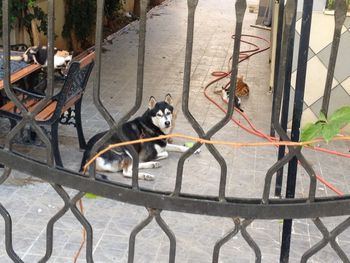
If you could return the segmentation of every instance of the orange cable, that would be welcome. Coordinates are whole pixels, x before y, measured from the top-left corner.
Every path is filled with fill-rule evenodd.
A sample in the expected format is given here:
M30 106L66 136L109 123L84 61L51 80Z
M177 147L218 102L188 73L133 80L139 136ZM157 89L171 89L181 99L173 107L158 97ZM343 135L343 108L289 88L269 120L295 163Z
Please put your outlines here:
M258 147L275 145L279 146L283 145L288 146L304 146L306 145L326 141L320 138L308 141L300 142L283 141L261 142L242 142L244 143L239 142L216 140L209 140L192 136L181 134L176 133L174 134L163 135L159 136L150 138L127 141L114 144L111 144L107 147L100 151L95 155L85 164L83 168L83 172L86 173L87 168L100 156L106 152L114 148L141 143L149 142L153 141L166 139L171 138L181 138L186 139L204 144L209 144L224 145L233 147L237 148L244 147ZM350 136L338 136L331 139L334 141L341 141L350 140Z

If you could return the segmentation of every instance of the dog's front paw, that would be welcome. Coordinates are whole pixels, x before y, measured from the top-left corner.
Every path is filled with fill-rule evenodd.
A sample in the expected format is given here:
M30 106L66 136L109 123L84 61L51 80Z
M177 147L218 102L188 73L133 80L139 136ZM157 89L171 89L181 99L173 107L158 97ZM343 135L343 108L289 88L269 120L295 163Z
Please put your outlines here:
M161 166L160 162L152 162L152 168L160 168Z
M155 176L151 174L147 173L141 173L143 174L139 174L139 179L142 179L146 181L153 181L155 178Z

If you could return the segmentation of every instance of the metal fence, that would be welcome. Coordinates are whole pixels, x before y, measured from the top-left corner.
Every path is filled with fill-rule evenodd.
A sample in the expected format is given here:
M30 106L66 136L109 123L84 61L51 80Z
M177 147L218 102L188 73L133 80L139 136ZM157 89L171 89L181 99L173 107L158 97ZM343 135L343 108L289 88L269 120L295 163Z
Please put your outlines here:
M130 235L128 263L134 262L135 241L139 232L154 219L168 237L170 242L169 255L169 262L175 262L176 250L176 237L161 216L163 210L230 218L234 218L234 228L217 242L213 250L212 262L218 262L221 247L239 232L255 254L255 262L261 262L262 255L259 247L247 231L247 227L256 219L284 219L281 253L281 262L288 262L292 219L303 218L310 218L323 235L323 239L303 254L300 261L305 262L329 243L343 262L350 262L349 258L337 243L337 236L350 226L350 217L329 232L320 218L324 217L350 215L350 196L317 198L315 194L316 188L316 178L315 173L301 151L300 147L288 146L288 154L281 146L279 159L266 173L262 197L253 199L239 198L226 195L227 175L227 166L225 160L213 145L205 145L221 167L219 192L216 197L208 196L196 196L181 193L184 162L202 145L198 143L180 157L177 167L176 180L173 191L167 192L153 191L139 187L138 176L138 155L130 148L134 167L131 186L122 184L103 181L97 178L94 166L90 166L87 176L55 166L49 137L41 129L35 122L35 116L50 98L53 93L54 0L48 0L48 91L45 99L34 111L28 112L11 90L10 73L9 0L2 0L3 18L4 69L5 73L4 81L6 94L22 112L23 118L7 135L4 147L0 149L0 162L5 165L0 178L0 184L6 181L13 169L48 181L64 202L64 206L50 219L47 225L46 254L39 262L49 261L53 248L53 229L56 222L70 209L85 229L87 234L86 257L87 262L93 262L93 230L88 221L76 206L77 202L88 192L107 198L148 208L148 217L133 229ZM272 127L283 141L298 141L303 102L313 0L304 1L300 45L298 56L298 66L296 90L293 112L293 125L291 138L286 132L286 123L288 104L293 46L296 16L297 0L289 0L285 3L281 0L279 9L278 50L276 58L276 68L274 86L274 96L272 116ZM188 0L188 21L182 97L182 110L189 123L201 138L210 140L230 119L233 113L234 93L237 73L243 20L247 5L245 0L235 0L236 19L234 48L233 53L231 83L227 114L210 129L206 133L189 110L190 77L193 42L194 20L198 0ZM141 0L136 97L134 106L116 123L103 104L100 99L102 32L104 1L98 0L97 5L96 38L96 59L93 92L94 104L110 126L110 131L94 146L93 153L116 132L123 138L121 127L140 107L143 97L143 81L146 29L146 20L147 0ZM13 139L26 124L30 124L47 147L47 163L39 162L14 152L12 148ZM327 113L341 26L344 22L346 9L346 0L338 0L335 9L335 31L322 110ZM12 227L11 216L4 206L0 204L0 212L5 222L5 244L8 255L15 262L23 262L14 250L12 243ZM308 198L294 198L298 161L309 174ZM276 199L270 196L273 176L277 173L276 194L281 183L281 168L288 164L287 192L286 198ZM71 199L62 186L80 190L77 194Z

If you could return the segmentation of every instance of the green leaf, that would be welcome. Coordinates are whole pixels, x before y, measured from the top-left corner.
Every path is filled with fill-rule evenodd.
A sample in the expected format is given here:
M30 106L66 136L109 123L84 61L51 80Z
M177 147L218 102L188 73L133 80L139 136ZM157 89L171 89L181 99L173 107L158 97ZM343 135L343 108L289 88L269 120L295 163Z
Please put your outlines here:
M91 199L96 199L97 197L97 195L90 193L86 193L85 196L86 198Z
M335 123L341 127L341 126L345 126L346 124L350 123L350 106L345 106L337 110L329 117L329 121Z
M322 133L322 127L326 124L324 123L318 123L312 124L314 123L309 123L302 129L301 134L301 141L308 141L320 136Z
M322 129L322 135L324 139L325 139L327 143L336 135L338 134L340 129L339 126L335 125L331 123L327 123L329 124L324 125Z

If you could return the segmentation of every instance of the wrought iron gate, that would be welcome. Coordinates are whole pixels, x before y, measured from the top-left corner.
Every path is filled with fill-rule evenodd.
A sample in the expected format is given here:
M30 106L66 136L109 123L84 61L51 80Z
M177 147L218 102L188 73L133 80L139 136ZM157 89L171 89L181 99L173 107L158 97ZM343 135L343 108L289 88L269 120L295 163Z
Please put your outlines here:
M148 217L133 229L130 235L128 262L134 262L135 243L138 233L154 219L169 238L169 262L175 262L176 250L176 237L163 219L162 210L223 217L234 218L234 228L218 241L213 249L213 262L219 262L220 248L239 232L255 254L255 262L261 262L262 255L259 247L247 231L247 227L256 219L284 219L283 243L281 250L281 262L288 262L292 219L303 218L310 218L323 235L322 240L303 254L300 261L305 262L329 243L343 262L349 262L349 255L338 245L336 237L350 227L350 217L337 226L331 231L327 230L320 218L324 217L350 215L350 196L319 198L315 197L316 185L315 173L302 153L300 147L288 146L288 153L284 155L284 147L280 147L280 158L266 173L262 198L250 199L239 198L226 195L227 175L227 166L225 160L213 145L205 145L221 167L219 191L216 196L197 196L182 193L184 162L202 145L198 142L180 158L177 167L176 180L173 191L167 192L145 190L139 186L137 173L138 169L134 169L131 186L103 181L97 178L94 167L90 166L87 176L55 166L50 141L35 121L35 116L45 105L45 101L32 112L26 111L11 89L10 81L9 18L9 0L2 0L5 84L6 94L22 112L23 118L11 131L7 136L4 147L0 149L0 162L5 165L0 179L0 183L5 182L13 169L48 181L64 202L64 206L51 219L47 225L47 237L46 254L39 262L48 262L52 253L54 237L53 230L55 223L70 209L86 230L87 236L86 256L87 262L93 262L93 230L88 221L76 206L77 202L88 192L104 197L148 208ZM279 20L284 22L279 24L278 43L282 43L276 57L277 63L274 86L274 99L272 117L272 127L283 141L298 141L305 83L308 47L313 4L312 0L304 1L301 35L298 62L297 84L293 114L293 125L291 139L286 132L286 120L288 103L297 0L289 0L285 3L280 0ZM97 3L95 80L93 90L94 104L110 126L110 131L94 146L94 151L116 132L123 137L121 127L140 107L143 97L143 81L146 29L146 20L147 0L141 0L137 79L136 95L134 106L116 123L100 100L102 32L104 1L100 0ZM200 138L209 140L223 127L227 124L233 114L234 96L235 85L231 85L227 114L206 133L189 110L190 77L196 7L199 0L188 0L188 17L186 51L182 97L182 111ZM47 147L47 163L42 163L16 153L12 149L13 138L26 124L30 124ZM345 18L345 0L339 0L336 4L335 17L336 25L324 100L323 111L327 113L332 79L334 71L340 31ZM236 83L242 26L247 4L245 0L235 0L236 15L235 40L233 53L231 83ZM48 0L48 91L46 97L46 102L53 93L54 0ZM12 227L11 216L3 205L0 205L0 212L5 222L6 232L6 250L10 258L15 262L22 262L12 247ZM308 197L294 199L298 161L309 174ZM281 169L289 163L286 198L276 199L270 196L273 176L278 173L276 186L281 184ZM76 189L80 192L71 199L62 186ZM134 167L138 167L138 155L131 149Z

